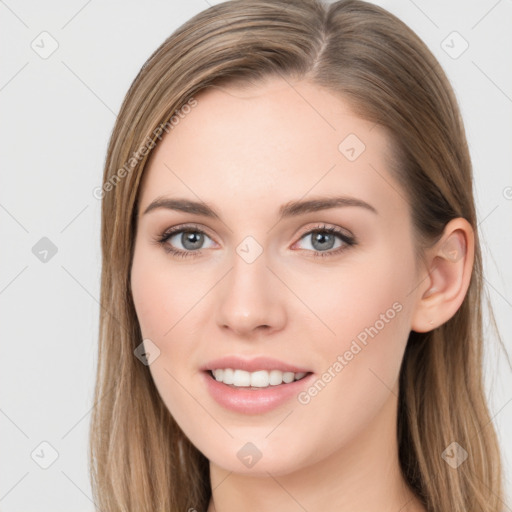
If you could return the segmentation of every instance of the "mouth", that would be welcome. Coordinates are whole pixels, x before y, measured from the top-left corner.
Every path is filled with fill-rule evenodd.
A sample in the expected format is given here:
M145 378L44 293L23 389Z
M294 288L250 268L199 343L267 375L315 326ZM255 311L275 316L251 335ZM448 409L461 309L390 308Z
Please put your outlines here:
M233 389L248 390L261 390L283 386L299 381L308 377L313 372L285 372L278 370L260 370L253 372L249 372L244 370L229 368L221 368L213 370L205 370L210 378Z
M314 381L315 375L307 366L303 366L298 362L272 357L260 355L252 358L245 357L240 354L232 354L206 362L200 369L205 387L210 397L222 407L235 413L256 415L265 413L290 403L294 397L298 399L299 394Z
M284 372L277 370L259 370L251 372L230 368L203 369L202 374L206 390L214 401L223 408L236 413L246 415L261 415L288 404L309 386L313 383L315 376L313 372Z

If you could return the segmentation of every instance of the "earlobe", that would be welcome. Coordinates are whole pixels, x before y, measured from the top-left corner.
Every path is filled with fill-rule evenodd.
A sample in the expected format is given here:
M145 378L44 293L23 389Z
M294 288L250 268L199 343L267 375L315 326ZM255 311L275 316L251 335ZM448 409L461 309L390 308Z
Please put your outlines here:
M423 286L418 288L418 298L411 324L411 330L418 332L427 332L445 323L456 313L463 301L468 289L472 273L474 257L474 235L473 228L465 218L455 218L446 225L441 239L432 247L427 250L426 259L428 274Z

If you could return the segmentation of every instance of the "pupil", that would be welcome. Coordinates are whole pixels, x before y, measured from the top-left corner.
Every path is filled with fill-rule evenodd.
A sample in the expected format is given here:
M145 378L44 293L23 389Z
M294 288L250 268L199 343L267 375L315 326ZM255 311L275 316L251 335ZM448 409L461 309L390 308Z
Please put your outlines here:
M333 247L334 243L334 238L332 234L327 234L319 232L317 232L315 236L313 238L313 246L315 246L315 243L319 242L321 246L317 248L321 249L329 249ZM329 246L321 245L326 243L326 238L330 238L329 237L331 238L330 243L326 244Z
M192 250L196 249L200 247L202 243L204 235L199 233L193 232L184 232L182 236L182 243L185 248Z

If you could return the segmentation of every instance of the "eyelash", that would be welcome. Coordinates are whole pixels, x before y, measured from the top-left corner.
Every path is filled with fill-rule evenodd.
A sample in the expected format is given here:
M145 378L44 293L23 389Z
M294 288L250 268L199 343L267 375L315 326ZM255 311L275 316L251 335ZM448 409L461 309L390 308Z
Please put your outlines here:
M209 236L205 231L193 225L185 225L169 229L154 239L154 242L162 246L164 251L174 256L183 258L192 256L193 257L202 255L202 250L183 251L175 249L166 242L177 233L185 232L200 233ZM306 250L313 253L313 257L319 257L321 258L335 256L341 253L351 247L357 245L355 238L348 235L336 228L323 225L319 225L303 234L299 239L300 240L307 236L317 232L333 234L338 236L343 241L344 245L332 251L316 251Z

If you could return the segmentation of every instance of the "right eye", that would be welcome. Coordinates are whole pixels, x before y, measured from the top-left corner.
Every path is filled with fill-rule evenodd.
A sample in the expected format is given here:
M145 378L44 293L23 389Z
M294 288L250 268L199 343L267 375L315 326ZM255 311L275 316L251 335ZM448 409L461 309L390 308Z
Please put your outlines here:
M205 240L205 238L212 239L203 231L193 226L179 226L167 230L155 240L162 245L165 251L179 257L198 256L201 254L201 250ZM176 245L181 245L181 247L176 248Z

